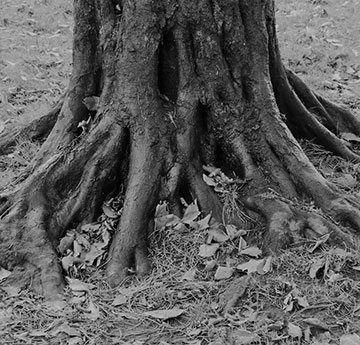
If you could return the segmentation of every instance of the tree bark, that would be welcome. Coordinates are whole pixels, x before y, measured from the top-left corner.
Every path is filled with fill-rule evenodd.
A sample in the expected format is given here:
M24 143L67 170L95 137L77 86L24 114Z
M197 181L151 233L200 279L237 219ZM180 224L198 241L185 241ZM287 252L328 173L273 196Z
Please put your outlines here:
M125 186L125 199L119 224L111 244L106 271L110 284L118 285L132 266L140 275L150 271L147 250L147 232L157 204L161 199L167 199L174 213L181 212L180 197L197 199L204 214L211 213L214 220L223 222L223 207L217 195L202 179L202 165L212 165L236 173L239 178L248 181L238 197L244 206L263 215L268 225L263 245L267 252L276 252L299 236L319 236L331 231L331 238L339 244L353 245L353 239L336 225L316 214L308 213L285 201L295 198L310 198L328 215L348 223L356 233L360 228L359 202L352 197L344 195L316 170L298 143L299 138L313 139L335 154L354 162L360 162L360 158L338 137L341 132L360 133L359 121L349 112L314 93L293 73L285 69L281 61L275 30L274 0L162 0L156 1L74 0L75 24L72 78L56 122L33 162L33 173L15 190L6 192L0 199L2 223L0 229L0 265L17 273L24 266L34 289L48 295L62 292L63 280L55 249L65 230L95 220L105 199ZM95 107L88 107L83 103L86 96L98 100ZM268 193L269 188L275 190L281 198ZM8 150L0 142L0 153ZM224 221L241 222L229 217ZM89 125L78 128L84 120Z

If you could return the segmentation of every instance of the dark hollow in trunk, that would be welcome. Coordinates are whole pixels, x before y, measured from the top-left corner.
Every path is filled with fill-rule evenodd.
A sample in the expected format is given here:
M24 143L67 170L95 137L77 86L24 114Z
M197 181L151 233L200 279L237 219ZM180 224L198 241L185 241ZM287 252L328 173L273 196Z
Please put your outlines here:
M313 139L335 154L355 162L360 162L360 157L349 149L338 136L342 131L360 134L360 123L351 113L314 93L293 73L285 69L281 61L275 29L274 0L142 0L136 1L98 0L74 0L75 23L73 53L73 72L68 91L59 106L43 119L49 119L36 136L29 128L32 138L47 137L34 160L32 173L19 187L0 196L0 265L20 275L23 281L31 281L33 289L46 295L61 293L64 283L55 248L66 229L95 220L105 199L122 186L126 187L122 215L111 245L106 271L110 284L118 285L131 265L139 275L149 272L150 268L147 252L147 232L152 223L155 208L160 199L166 199L175 214L180 212L180 197L196 198L204 214L211 213L215 221L222 221L223 207L215 192L202 180L202 165L214 165L226 171L233 171L242 179L248 181L238 199L244 206L263 215L268 225L263 244L264 251L274 252L291 243L296 236L319 235L331 232L331 238L339 244L353 245L353 240L330 221L316 214L306 212L267 193L269 186L285 199L309 197L327 214L338 220L347 221L356 232L360 229L359 201L343 194L317 171L301 148L297 140L301 138ZM11 137L3 135L0 139L0 152L8 153ZM88 120L88 125L80 129L78 124ZM90 107L83 99L94 100ZM238 218L226 220L230 222L239 222Z

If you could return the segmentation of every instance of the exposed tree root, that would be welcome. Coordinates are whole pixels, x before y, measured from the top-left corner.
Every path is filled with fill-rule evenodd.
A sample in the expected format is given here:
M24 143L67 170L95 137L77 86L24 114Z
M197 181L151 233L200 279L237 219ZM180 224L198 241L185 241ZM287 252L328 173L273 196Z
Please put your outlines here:
M263 195L251 196L244 200L246 207L261 214L265 217L267 225L267 230L264 236L263 251L271 255L276 254L282 249L287 247L297 241L306 238L313 240L317 240L322 236L329 234L330 238L329 242L333 245L353 248L355 244L352 237L346 234L336 225L319 214L301 209L297 206L290 205L289 202L280 200L274 195Z

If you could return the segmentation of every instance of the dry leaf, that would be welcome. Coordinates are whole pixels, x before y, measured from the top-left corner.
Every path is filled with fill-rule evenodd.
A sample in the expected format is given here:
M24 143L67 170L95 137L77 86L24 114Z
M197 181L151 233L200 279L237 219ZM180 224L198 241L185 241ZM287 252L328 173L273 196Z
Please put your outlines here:
M102 207L102 209L105 215L110 218L115 219L119 217L119 214L116 212L109 206L105 204L103 204Z
M1 289L5 291L9 297L14 297L18 296L20 292L20 288L19 287L11 286L2 286ZM0 281L1 283L1 278Z
M341 187L345 189L349 189L354 188L357 184L357 180L350 174L344 174L340 176L333 179L331 180L335 183Z
M85 254L85 262L90 265L93 265L95 260L104 253L104 250L98 248L96 244L92 244L94 245L91 245L90 251Z
M81 333L77 328L71 327L66 323L59 325L57 328L52 330L50 334L52 337L56 337L59 333L64 333L71 337L81 336Z
M11 272L5 269L0 266L0 282L5 279L11 275Z
M99 102L100 98L97 96L88 96L90 97L86 97L83 99L83 103L89 111L96 111L98 110Z
M231 240L237 237L244 235L245 235L248 233L244 230L239 230L235 225L229 224L225 226L226 230L226 231L228 235Z
M59 244L57 248L59 253L61 254L65 254L68 249L71 249L74 241L74 234L68 234L61 239Z
M95 288L95 285L91 284L85 283L77 279L66 277L66 279L68 282L69 286L72 291L82 291L87 292Z
M69 256L64 257L61 259L61 263L63 268L66 272L69 272L69 268L72 267L77 264L81 264L85 262L84 261L82 258L74 257L73 255L69 255Z
M312 279L316 278L316 276L319 270L324 267L325 263L325 260L323 259L319 259L312 264L310 268L309 274Z
M96 232L100 229L101 225L102 224L96 223L92 223L88 224L84 224L82 227L81 225L81 232L87 232L92 233ZM79 240L78 236L80 235L77 235L78 240Z
M251 273L258 272L258 266L260 265L264 265L264 259L259 260L251 259L251 260L245 263L238 265L236 268L241 271L246 271L250 274Z
M217 183L213 178L208 176L205 174L202 175L204 181L208 186L212 186L213 187L217 185Z
M319 238L316 242L314 246L310 249L309 250L310 253L313 253L320 245L326 243L330 236L330 233L328 233L324 235Z
M309 305L308 301L307 301L306 297L297 296L296 298L295 296L296 302L297 300L298 305L304 308L308 307Z
M47 332L41 331L36 331L29 333L29 336L34 337L45 337L49 334Z
M343 139L350 142L352 141L355 142L360 143L360 137L359 137L352 133L344 132L346 133L342 133L341 132L340 137Z
M288 324L288 335L292 338L301 338L302 336L302 331L300 327L290 322Z
M217 244L213 244L209 245L205 244L201 245L199 249L199 253L198 255L205 258L213 256L216 252L220 246L220 245L216 243Z
M211 218L211 214L208 214L207 216L197 222L199 227L198 229L199 231L207 229L209 227L209 223Z
M216 260L209 260L211 261L207 261L204 268L206 271L210 271L214 269L217 263Z
M360 336L356 334L345 334L347 335L342 335L340 338L340 345L359 345L360 343Z
M239 345L248 345L256 343L260 340L258 335L255 333L250 332L244 329L232 329L230 333L230 338L232 341L231 343Z
M262 269L264 273L267 273L272 271L272 261L273 257L272 256L268 256L265 261L265 263Z
M156 218L155 221L155 225L157 229L161 229L167 226L170 227L171 227L175 226L180 223L180 218L173 214L168 214L161 217Z
M188 206L185 211L184 215L182 219L182 222L186 224L189 224L195 220L201 213L199 210L196 200Z
M250 247L248 247L240 251L239 254L244 255L249 255L247 256L258 258L260 255L261 257L262 252L258 247L254 246Z
M247 244L245 240L241 235L239 239L238 250L240 251L244 250L247 246Z
M83 341L81 337L73 337L69 339L67 339L67 345L82 345L83 343Z
M184 273L182 277L181 276L181 280L192 281L195 279L196 271L196 270L197 269L193 268Z
M214 275L215 280L224 280L230 278L233 274L235 269L228 267L219 266L216 271L215 276Z
M93 303L90 299L89 304L87 309L88 313L85 313L86 317L94 321L98 319L100 317L100 313L99 308L95 305L97 304Z
M318 319L316 318L305 318L307 319L303 319L303 323L304 322L311 327L318 328L316 329L323 330L327 330L330 328L327 325Z
M116 297L112 303L113 306L119 306L127 303L128 299L128 297L124 295L120 295L116 296Z
M222 243L228 240L229 239L228 235L223 232L219 227L215 227L214 229L213 227L209 230L208 234L207 243L209 244L213 241L218 243Z
M172 309L165 310L167 309L160 310L156 310L147 312L144 313L145 316L149 316L154 318L157 319L165 320L178 317L179 316L184 313L184 310L176 308Z

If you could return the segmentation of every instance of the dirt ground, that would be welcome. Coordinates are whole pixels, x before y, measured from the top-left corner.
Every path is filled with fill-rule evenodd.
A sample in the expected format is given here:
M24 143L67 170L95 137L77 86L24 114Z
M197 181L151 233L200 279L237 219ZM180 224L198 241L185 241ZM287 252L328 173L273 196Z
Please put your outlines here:
M327 247L326 238L315 241L301 241L278 257L263 257L261 252L251 240L261 235L263 225L259 219L242 214L248 221L248 229L227 228L226 236L217 237L216 245L208 245L209 236L219 236L210 233L205 215L200 216L196 204L190 204L185 218L177 219L167 213L166 205L159 206L156 221L156 228L151 238L152 275L141 279L132 276L119 288L111 289L102 278L102 253L91 256L91 265L76 265L75 251L63 252L62 262L67 274L68 284L64 300L48 302L28 291L6 285L6 271L0 267L0 344L59 344L63 345L90 344L188 344L192 345L249 344L280 344L347 345L360 344L360 254L354 250ZM68 0L0 0L0 133L10 123L23 123L45 114L66 88L71 74L72 20L72 2ZM284 63L321 94L347 106L356 114L360 114L360 2L356 0L277 0L276 4L278 35ZM359 167L332 156L316 145L303 142L303 147L318 169L347 193L360 195ZM82 251L81 239L85 237L91 247L106 243L108 227L116 225L119 201L113 199L96 224L89 225L76 234L70 228L68 234L77 251ZM38 147L24 139L10 156L0 157L0 189L18 180L21 169L26 169ZM237 185L218 173L212 182L227 207L236 207ZM311 204L301 206L318 212Z

